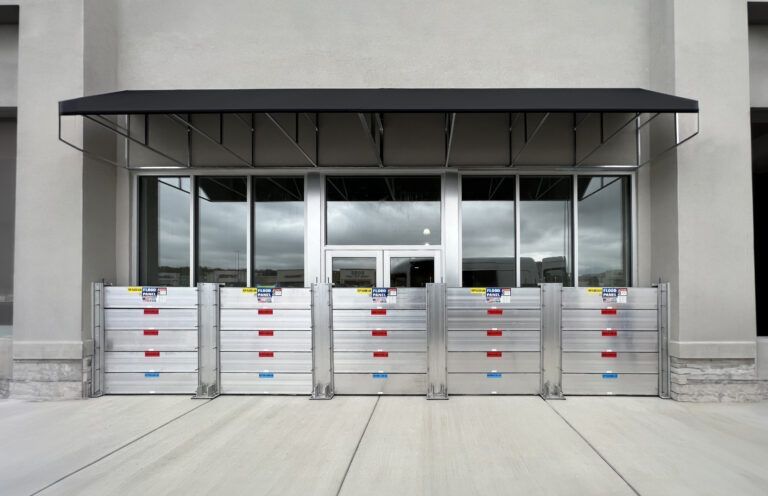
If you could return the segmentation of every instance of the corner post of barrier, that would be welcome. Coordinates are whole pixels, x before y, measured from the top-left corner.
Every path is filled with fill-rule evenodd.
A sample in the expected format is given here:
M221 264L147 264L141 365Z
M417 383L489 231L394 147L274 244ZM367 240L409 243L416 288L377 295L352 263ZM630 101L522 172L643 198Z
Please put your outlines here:
M91 289L91 337L93 345L93 351L91 359L90 374L90 388L86 391L90 397L101 397L104 393L103 383L104 377L104 340L105 336L104 311L104 282L93 282Z
M317 283L311 285L312 355L312 381L313 386L311 398L316 400L333 398L334 394L333 369L333 339L332 314L332 285L328 283Z
M659 397L669 399L671 392L671 384L669 350L669 283L658 283L657 288L658 341L659 345Z
M194 399L209 399L217 397L220 393L220 359L219 355L220 289L217 283L201 283L197 285L198 293L198 386Z
M427 399L431 400L438 399L448 399L447 378L446 333L445 323L446 291L446 283L427 283L426 288L427 353Z
M563 289L561 283L541 283L540 287L541 315L541 387L540 396L545 399L564 399L562 391L562 352L561 347L562 334L561 330L562 314L562 293Z

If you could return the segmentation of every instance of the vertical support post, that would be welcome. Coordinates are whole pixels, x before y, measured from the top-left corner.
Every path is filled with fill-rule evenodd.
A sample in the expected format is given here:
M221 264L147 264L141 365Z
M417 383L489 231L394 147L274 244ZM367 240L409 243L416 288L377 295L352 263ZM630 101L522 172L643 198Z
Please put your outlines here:
M562 391L562 364L561 341L562 299L562 283L544 283L540 285L541 299L541 389L540 394L543 399L564 399Z
M669 296L669 283L658 283L657 288L658 335L659 351L659 396L666 399L670 398L671 381L668 343L669 331L669 304L668 300Z
M520 224L520 211L521 207L520 186L520 175L518 174L514 176L515 182L515 200L514 211L515 219L514 223L515 229L515 240L514 238L515 246L515 267L516 287L522 287L521 264L521 242L520 235L521 231Z
M461 230L456 226L461 226L460 220L461 216L461 192L460 187L461 179L457 171L445 171L443 185L443 224L442 228L444 253L444 273L443 280L438 282L444 282L451 286L461 286L462 282L461 263Z
M305 218L304 239L304 256L305 285L322 282L321 278L324 266L324 243L323 239L325 230L324 224L325 220L324 189L325 176L315 173L307 173L305 179L305 191L304 214Z
M333 368L333 339L332 316L332 286L328 283L315 283L311 285L312 299L312 307L311 311L312 319L312 362L313 387L311 399L331 399L334 395Z
M194 398L205 399L214 398L220 394L220 366L219 343L220 301L220 291L218 283L201 283L197 285L198 291L198 388Z
M447 378L447 359L445 318L446 296L446 283L427 283L426 288L427 338L427 354L428 358L427 381L427 399L448 399Z
M93 345L93 352L90 370L90 397L101 397L104 393L104 340L105 336L104 329L104 284L100 282L96 283L92 283L92 305L91 334Z

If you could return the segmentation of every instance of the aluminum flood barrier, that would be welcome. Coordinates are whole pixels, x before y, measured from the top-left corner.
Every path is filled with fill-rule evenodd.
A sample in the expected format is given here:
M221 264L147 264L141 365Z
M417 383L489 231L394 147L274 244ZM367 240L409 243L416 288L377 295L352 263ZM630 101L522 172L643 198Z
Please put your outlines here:
M540 390L541 336L541 293L539 288L448 288L446 301L447 311L447 346L448 394L538 394Z
M332 288L333 363L333 374L335 394L387 394L426 395L427 365L426 291L422 288Z
M278 394L307 395L314 399L331 399L335 395L424 395L429 399L446 399L451 395L539 394L546 399L560 399L567 395L634 395L669 396L668 319L668 284L647 288L568 288L556 283L541 284L538 288L453 288L439 282L422 288L335 288L330 284L315 284L308 288L229 288L206 283L196 287L117 287L93 284L92 328L94 345L91 372L91 394L194 394L196 398L213 398L220 394Z
M94 298L101 306L94 311L94 367L92 383L92 395L109 394L195 394L198 382L198 288L160 287L108 287L98 283L93 285Z
M221 288L221 389L223 394L288 394L309 395L312 391L312 297L310 288Z
M654 288L563 288L562 303L562 388L565 395L666 395L668 378L662 363L666 354L666 346L662 351L662 346L666 341L666 283Z

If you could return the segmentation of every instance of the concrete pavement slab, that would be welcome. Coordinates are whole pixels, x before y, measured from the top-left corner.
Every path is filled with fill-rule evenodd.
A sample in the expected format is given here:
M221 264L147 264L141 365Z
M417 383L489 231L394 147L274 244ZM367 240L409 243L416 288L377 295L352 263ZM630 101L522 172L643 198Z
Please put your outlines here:
M167 495L228 494L269 495L335 495L377 399L370 397L338 397L330 401L312 401L304 397L238 397L228 396L215 399L207 405L51 487L43 495Z
M605 398L571 397L564 401L550 403L570 423L643 495L764 495L768 493L768 402L737 404L705 404L683 403L655 398Z
M32 402L9 399L0 401L0 495L27 495L36 491L177 417L203 404L200 400L191 400L189 396L112 396L88 400L76 400L52 402Z
M422 398L392 397L381 398L342 488L341 495L418 495L422 494L457 495L621 495L634 493L572 429L568 427L544 401L536 397L455 397L447 401L426 401Z

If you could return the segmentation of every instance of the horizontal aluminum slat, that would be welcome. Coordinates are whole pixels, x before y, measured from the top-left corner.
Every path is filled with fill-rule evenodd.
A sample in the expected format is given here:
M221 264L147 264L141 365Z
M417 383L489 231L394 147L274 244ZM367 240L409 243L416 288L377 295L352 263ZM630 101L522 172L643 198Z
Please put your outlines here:
M426 395L427 386L426 374L400 374L384 373L354 374L334 373L334 390L337 395L376 395L381 394L386 395L390 394L399 395Z
M198 365L197 352L142 351L144 352L104 352L105 372L196 372Z
M224 351L220 354L221 372L277 372L312 373L312 352L230 352Z
M390 352L385 350L380 352L334 352L333 358L334 362L333 371L339 373L373 373L377 372L400 373L426 373L427 367L427 357L425 352Z
M395 288L397 293L395 301L388 303L380 301L374 301L372 297L371 288L333 288L332 293L333 309L367 309L376 308L399 309L426 309L426 292L425 288Z
M539 309L541 305L539 288L510 288L510 295L507 302L488 302L486 298L486 288L466 288L446 288L446 308L456 308L460 309L475 308L488 308L492 307L510 309L514 308L521 309Z
M196 308L198 303L197 288L185 287L128 287L106 286L104 290L104 308Z
M308 352L312 351L312 340L311 331L220 331L220 346L222 351L287 351Z
M104 394L194 394L197 388L198 380L197 373L170 373L147 372L143 373L104 373Z
M600 330L608 328L623 330L656 330L658 325L657 318L657 311L653 310L611 309L563 309L562 314L562 329L567 330Z
M498 331L487 332L469 331L447 331L447 350L450 352L459 352L470 351L483 352L495 350L506 351L515 351L536 352L540 351L540 331L501 331L500 336Z
M427 352L427 331L402 331L372 330L370 331L333 331L333 346L335 351L375 351L381 349L385 349L389 351L418 351Z
M538 310L500 309L446 309L446 329L451 330L485 330L493 328L508 330L536 330L540 329L541 312Z
M259 301L258 288L221 288L220 293L220 304L222 309L231 308L265 308L288 309L309 309L311 306L311 288L279 288L279 295L274 295L275 288L271 288L273 296L264 298L272 301Z
M387 309L385 314L374 310L340 310L333 308L333 329L338 330L371 330L375 329L398 330L426 330L426 310L391 310Z
M562 374L562 389L564 394L569 395L639 395L658 396L658 374L609 374Z
M562 304L563 308L572 309L601 309L609 306L613 308L628 309L650 309L655 310L657 307L657 288L651 288L627 287L627 293L626 302L603 301L602 288L580 288L564 287L562 294Z
M447 372L479 373L498 372L533 373L540 373L540 352L504 352L498 351L496 352L448 352L447 357Z
M659 364L658 353L629 353L613 351L609 352L564 352L562 356L562 369L564 373L608 373L612 372L621 373L658 373Z
M447 386L449 395L527 394L526 395L538 394L540 389L540 375L535 373L448 373Z
M196 330L164 330L149 329L145 330L105 330L105 351L143 351L149 349L164 351L196 351L198 344L198 334Z
M197 329L198 312L196 308L186 309L146 308L148 309L105 309L105 330L124 329L134 330L139 329Z
M312 390L312 374L295 373L263 372L253 373L222 372L221 377L221 394L276 394L309 395Z
M230 309L221 309L220 324L222 330L311 330L311 310L259 309Z
M626 352L658 352L658 333L653 331L562 331L562 352L582 352L586 351L597 352L607 351Z

